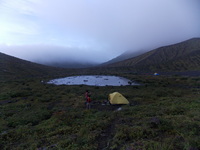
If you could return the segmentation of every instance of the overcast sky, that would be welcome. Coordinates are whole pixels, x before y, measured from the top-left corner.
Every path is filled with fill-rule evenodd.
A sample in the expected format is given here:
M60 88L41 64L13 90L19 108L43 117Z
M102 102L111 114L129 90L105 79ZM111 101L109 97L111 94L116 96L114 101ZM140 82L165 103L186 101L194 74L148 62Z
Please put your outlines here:
M128 50L136 51L143 50L150 50L158 47L183 41L195 37L200 37L200 0L0 0L0 51L4 53L8 54L32 61L69 60L73 59L78 60L98 62L103 62L113 58Z

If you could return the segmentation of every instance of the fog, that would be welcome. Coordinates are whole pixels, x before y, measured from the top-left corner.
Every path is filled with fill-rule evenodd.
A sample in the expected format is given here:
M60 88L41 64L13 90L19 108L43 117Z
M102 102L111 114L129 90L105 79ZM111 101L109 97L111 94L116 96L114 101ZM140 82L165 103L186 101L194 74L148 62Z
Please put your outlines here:
M110 56L105 55L100 51L96 51L89 49L85 49L77 47L69 47L50 45L17 45L13 46L1 45L2 50L7 53L12 55L13 56L27 60L44 64L58 63L61 62L73 62L92 63L96 63L94 64L100 63L104 58L105 62L106 60L110 59ZM103 58L99 57L100 55L104 55ZM108 51L107 54L109 53Z
M129 50L135 52L142 50L148 51L161 46L172 44L196 37L200 37L200 0L122 0L62 0L4 0L0 0L0 51L4 53L24 59L42 63L54 62L58 61L83 62L101 63L109 60Z

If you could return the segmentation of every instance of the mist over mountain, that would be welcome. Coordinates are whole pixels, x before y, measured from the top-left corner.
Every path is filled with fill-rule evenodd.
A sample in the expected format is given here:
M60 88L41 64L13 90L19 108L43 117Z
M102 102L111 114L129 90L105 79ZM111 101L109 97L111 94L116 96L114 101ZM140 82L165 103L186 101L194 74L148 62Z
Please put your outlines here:
M50 66L66 68L81 68L90 67L99 64L104 61L109 60L110 57L106 55L103 59L98 57L104 55L100 52L96 53L95 51L91 51L86 49L84 50L77 47L78 48L70 48L59 46L45 45L39 44L41 45L19 45L11 46L5 45L0 47L0 50L4 53L9 55L11 52L13 57L14 56L21 59L37 63Z
M101 150L110 149L114 150L153 149L158 150L162 149L179 150L200 150L200 47L200 38L193 37L200 37L200 0L0 0L0 150L21 150L25 149L40 150L54 150L59 149L76 150ZM120 80L111 80L107 77L102 79L111 82L116 82L117 86L104 85L104 87L97 83L93 85L84 85L90 82L89 78L80 82L81 77L77 79L73 76L83 76L90 75L100 79L101 75L127 78L126 86L121 85ZM109 105L110 93L119 92L129 101L129 105ZM64 81L67 76L73 80L69 85L58 85L54 79L58 79ZM85 90L91 91L91 110L89 102L85 103ZM156 71L160 76L153 76ZM117 98L117 103L123 101Z
M200 10L200 0L167 0L163 1L157 0L150 1L144 0L108 0L86 0L78 2L71 0L58 0L54 1L44 0L17 0L17 2L13 0L0 0L0 52L26 60L39 63L58 66L62 63L67 67L72 66L66 64L72 62L81 67L90 66L90 64L101 63L108 61L114 58L128 50L135 51L134 54L124 54L124 59L136 56L139 50L150 50L165 45L176 43L191 38L200 36L200 22L199 18ZM110 62L117 62L115 59Z
M194 38L183 42L171 45L161 47L150 51L138 56L114 63L105 65L107 67L129 67L133 69L134 70L141 70L145 71L152 70L175 71L194 70L199 70L200 68L200 38Z
M39 64L24 60L11 56L4 54L0 52L0 79L1 81L17 79L19 78L22 79L36 77L50 77L66 75L71 73L76 71L73 69L65 69L53 67L51 67Z
M131 58L138 56L146 52L145 50L136 51L130 50L127 51L116 57L102 64L103 65L110 64L121 61Z
M85 62L80 62L66 61L56 61L58 62L53 62L43 63L39 62L40 64L44 64L44 65L56 67L63 68L86 68L93 67L99 65L99 63Z
M2 79L15 78L22 77L45 76L53 76L57 75L59 76L63 75L77 72L82 74L87 73L105 73L109 72L112 73L120 71L128 71L126 70L139 72L146 71L144 72L155 71L162 71L166 72L173 71L185 71L200 70L200 38L195 38L179 43L171 45L165 46L149 51L142 54L138 55L138 53L132 53L128 55L134 57L124 60L109 64L105 64L87 68L84 69L80 68L80 65L70 61L65 64L64 63L58 64L53 65L57 66L61 65L60 68L51 67L39 64L24 60L1 53L0 54L0 75ZM121 55L118 60L123 59L127 57L126 53ZM70 69L71 68L75 68L75 66L79 66L80 69ZM69 69L61 69L64 67L68 67ZM70 64L72 66L66 66Z

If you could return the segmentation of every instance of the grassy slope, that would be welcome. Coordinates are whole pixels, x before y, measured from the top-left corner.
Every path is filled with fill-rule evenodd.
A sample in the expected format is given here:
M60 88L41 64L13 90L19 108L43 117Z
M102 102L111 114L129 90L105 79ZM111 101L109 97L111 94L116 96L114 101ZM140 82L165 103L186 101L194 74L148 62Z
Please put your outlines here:
M194 69L195 70L199 70L200 58L199 59L200 53L200 38L195 38L197 39L192 39L184 42L173 45L162 47L148 52L136 57L127 60L112 64L108 65L110 67L124 67L122 66L135 68L135 70L150 70L177 71L182 71ZM187 59L189 55L190 59Z
M0 82L1 86L0 97L0 149L29 149L46 148L54 150L61 149L79 150L109 149L115 150L119 149L123 150L132 149L172 150L177 149L200 149L200 98L200 77L196 78L172 76L135 76L128 74L118 74L144 84L140 86L112 87L90 87L81 85L79 86L58 86L43 84L37 79L14 81ZM112 111L118 108L111 106L103 106L99 104L104 101L109 93L116 91L120 91L134 106L123 106L121 111ZM92 91L92 99L94 103L91 110L86 110L84 104L84 93L86 89Z
M26 78L39 77L47 77L58 76L62 76L66 74L70 74L73 70L74 73L76 71L73 69L64 69L46 66L34 63L20 59L1 53L0 54L0 81L17 79L21 78L22 79Z

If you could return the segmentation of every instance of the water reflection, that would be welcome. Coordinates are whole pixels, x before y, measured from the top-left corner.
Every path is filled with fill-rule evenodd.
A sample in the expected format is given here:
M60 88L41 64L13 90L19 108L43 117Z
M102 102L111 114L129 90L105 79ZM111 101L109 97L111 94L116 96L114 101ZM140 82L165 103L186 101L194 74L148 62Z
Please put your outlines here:
M137 85L137 84L128 79L121 77L116 76L94 75L84 75L82 76L72 76L63 78L55 79L49 81L48 84L63 85L82 85L99 86L120 86L133 85Z

